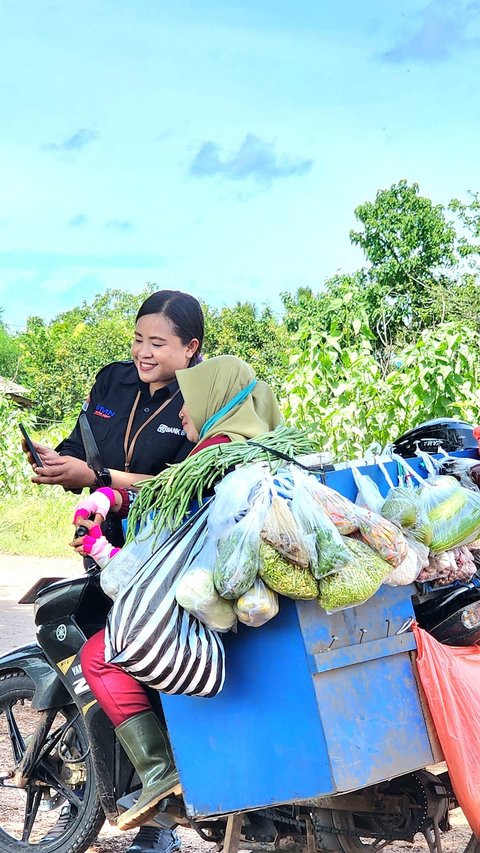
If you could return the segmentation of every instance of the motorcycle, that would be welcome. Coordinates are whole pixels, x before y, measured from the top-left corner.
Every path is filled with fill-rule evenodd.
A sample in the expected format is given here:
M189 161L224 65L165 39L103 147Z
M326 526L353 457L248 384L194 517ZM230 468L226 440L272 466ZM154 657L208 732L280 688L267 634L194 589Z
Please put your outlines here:
M111 602L100 588L98 570L93 569L77 579L43 579L37 582L19 602L34 605L38 642L12 650L0 657L0 794L5 817L0 829L0 852L19 853L39 848L43 853L83 853L96 838L106 818L113 824L122 808L128 808L141 783L116 739L112 725L96 702L82 673L79 654L84 641L104 625ZM341 853L373 853L394 840L411 840L418 831L424 833L430 853L442 853L440 832L449 830L449 810L457 804L446 772L420 770L350 793L225 815L202 818L188 815L182 799L170 798L161 802L153 821L160 827L188 826L227 853L235 853L240 848L248 850ZM463 853L480 853L480 843L472 836ZM163 716L158 694L150 693L157 713Z

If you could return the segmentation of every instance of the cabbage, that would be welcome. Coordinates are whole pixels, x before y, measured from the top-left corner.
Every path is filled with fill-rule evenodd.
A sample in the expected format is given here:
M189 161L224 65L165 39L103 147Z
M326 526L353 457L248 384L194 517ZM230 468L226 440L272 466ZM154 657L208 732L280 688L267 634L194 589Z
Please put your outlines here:
M213 570L200 566L192 566L179 580L176 589L176 599L178 604L212 629L221 632L225 632L233 628L236 622L236 616L232 603L220 597L215 588L213 580Z

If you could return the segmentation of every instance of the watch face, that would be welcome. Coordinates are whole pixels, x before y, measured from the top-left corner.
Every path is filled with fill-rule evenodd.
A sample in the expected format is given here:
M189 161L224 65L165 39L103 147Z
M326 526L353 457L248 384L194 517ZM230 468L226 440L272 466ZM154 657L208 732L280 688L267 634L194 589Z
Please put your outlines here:
M102 486L111 486L112 480L111 472L107 469L103 469L102 471L96 471L95 474L97 482Z

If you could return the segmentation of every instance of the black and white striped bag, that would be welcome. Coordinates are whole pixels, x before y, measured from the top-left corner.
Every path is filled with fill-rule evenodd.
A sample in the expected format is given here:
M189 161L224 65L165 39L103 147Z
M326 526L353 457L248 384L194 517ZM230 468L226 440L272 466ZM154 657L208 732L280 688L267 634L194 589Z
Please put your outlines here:
M145 564L126 587L118 595L108 617L105 644L106 660L116 664L150 687L169 694L184 694L208 697L216 696L223 687L225 675L225 652L219 635L186 611L176 602L175 593L176 584L202 546L206 535L206 513L203 507L187 524L169 538Z

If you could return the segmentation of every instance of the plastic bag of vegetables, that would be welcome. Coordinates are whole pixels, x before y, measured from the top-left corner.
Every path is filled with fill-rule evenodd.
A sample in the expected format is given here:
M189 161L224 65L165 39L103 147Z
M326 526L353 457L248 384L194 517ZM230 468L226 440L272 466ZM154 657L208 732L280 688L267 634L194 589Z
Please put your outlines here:
M344 540L351 553L351 561L338 572L320 580L318 601L327 612L331 612L355 606L362 603L374 595L380 586L391 573L391 565L384 560L364 542L353 538Z
M286 500L279 497L273 497L271 506L267 513L261 534L263 540L273 547L291 562L304 568L308 567L310 559L310 553L303 540L298 526Z
M432 526L420 501L420 490L411 486L399 485L389 491L381 510L382 516L398 526L406 529L411 538L424 545L429 546L432 539Z
M400 565L407 556L408 548L406 539L400 529L391 522L379 515L357 506L357 517L360 534L363 540L387 562L396 567Z
M216 542L208 537L204 545L192 561L191 565L179 580L176 586L176 599L179 605L192 614L209 627L218 632L225 632L231 630L236 624L236 615L232 603L220 597L215 588L213 578L213 571L216 555Z
M267 587L260 577L257 577L253 586L242 596L234 603L234 610L239 621L248 626L253 627L260 627L277 615L279 608L277 593Z
M429 550L427 546L415 541L407 538L408 551L406 557L399 566L394 569L385 580L385 583L391 586L407 585L414 582L418 577L424 566L428 565Z
M418 579L421 582L434 582L434 586L443 586L451 584L456 581L467 582L472 578L476 571L476 566L470 549L466 546L461 546L442 553L430 556L428 564L421 572Z
M350 500L331 488L317 481L312 490L313 497L323 508L339 532L344 535L348 535L358 529L358 526L355 513L355 506Z
M314 498L314 491L317 484L315 478L298 470L293 470L294 490L291 505L292 511L310 551L310 563L313 575L318 579L334 571L350 561L350 555L344 544L341 536L323 508Z
M213 576L216 589L223 598L236 599L251 587L257 575L260 563L259 553L260 541L260 527L259 520L254 512L250 512L233 527L222 539L218 540L217 553Z
M258 493L273 490L273 481L268 469L263 462L238 467L221 479L215 488L215 496L210 507L208 522L208 532L215 539L223 538L228 532L249 510Z
M260 549L261 562L259 574L264 583L272 590L293 599L304 599L308 600L318 598L318 582L313 576L309 569L304 569L294 566L283 558L276 550L266 543L262 542Z
M412 527L417 521L420 509L417 493L413 488L406 486L398 486L390 489L381 508L381 515L396 525L406 528Z
M430 548L432 552L439 553L469 542L477 538L480 528L480 494L466 489L453 477L446 475L440 475L429 479L425 486L421 489L419 497L421 505L426 513L432 526L432 537Z

